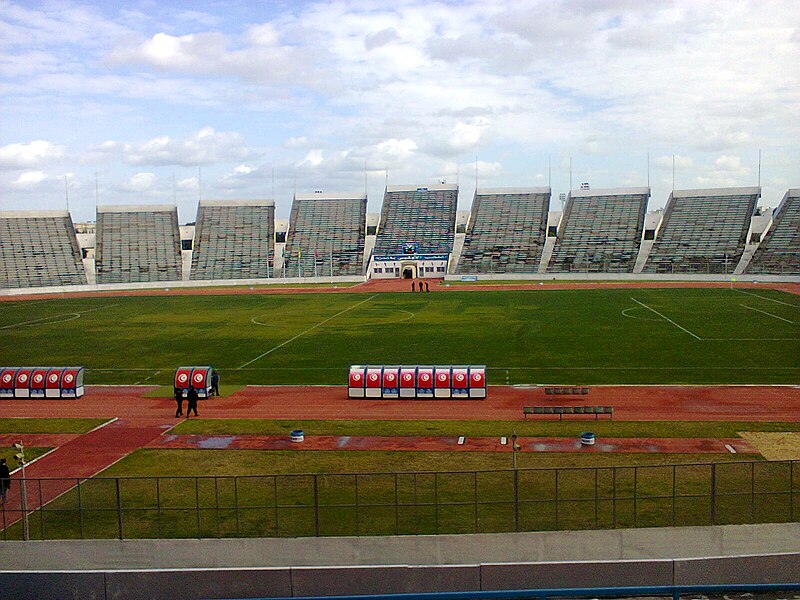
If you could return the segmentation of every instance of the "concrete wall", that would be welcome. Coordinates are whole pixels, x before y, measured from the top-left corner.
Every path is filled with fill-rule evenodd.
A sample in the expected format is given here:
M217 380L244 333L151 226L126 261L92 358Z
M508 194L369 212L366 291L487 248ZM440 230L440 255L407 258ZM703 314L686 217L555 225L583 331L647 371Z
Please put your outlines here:
M572 272L570 273L523 274L502 273L498 274L486 274L478 275L478 281L484 280L489 281L495 280L506 281L626 281L632 282L643 281L675 282L679 281L692 282L731 282L732 275L717 274L703 275L679 274L662 274L606 273L582 273ZM745 275L735 275L736 282L773 282L800 283L800 276L780 275ZM460 281L461 275L449 275L445 277L445 281Z
M528 589L693 585L756 584L800 584L800 554L782 554L711 558L620 561L525 563L467 565L422 565L200 569L128 570L89 571L0 571L0 589L4 600L26 600L38 598L109 600L162 599L291 597L494 591Z

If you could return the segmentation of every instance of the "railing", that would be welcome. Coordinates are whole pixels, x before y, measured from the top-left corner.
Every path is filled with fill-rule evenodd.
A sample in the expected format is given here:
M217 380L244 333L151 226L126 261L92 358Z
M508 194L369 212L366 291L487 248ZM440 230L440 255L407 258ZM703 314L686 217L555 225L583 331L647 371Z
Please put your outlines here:
M141 477L74 479L26 479L27 510L22 510L18 495L0 508L2 539L22 539L22 520L26 515L32 539L111 538L177 538L392 535L590 529L779 522L794 522L800 515L800 472L794 461L750 462L638 466L553 468L482 471L422 472L184 477Z

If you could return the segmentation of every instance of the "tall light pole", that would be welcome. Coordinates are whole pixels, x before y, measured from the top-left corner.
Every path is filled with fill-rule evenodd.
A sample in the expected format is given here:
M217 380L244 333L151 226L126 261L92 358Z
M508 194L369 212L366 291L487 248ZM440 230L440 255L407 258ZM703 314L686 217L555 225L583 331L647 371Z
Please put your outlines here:
M23 539L26 541L30 540L28 513L27 506L27 498L25 466L24 446L21 441L18 443L14 443L13 448L18 451L15 456L21 469L20 492L21 507L23 518Z

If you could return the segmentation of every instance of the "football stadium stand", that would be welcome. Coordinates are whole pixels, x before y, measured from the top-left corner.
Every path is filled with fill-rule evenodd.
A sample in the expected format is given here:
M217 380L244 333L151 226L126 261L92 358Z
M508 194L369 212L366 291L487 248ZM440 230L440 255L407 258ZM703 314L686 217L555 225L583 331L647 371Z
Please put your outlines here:
M654 243L643 273L683 273L720 274L733 273L744 250L747 235L760 193L760 187L742 187L698 190L675 190L670 196Z
M250 200L246 201L201 201L198 207L190 278L196 280L267 278L271 276L271 269L273 262L275 233L274 202Z
M383 256L407 254L430 255L445 255L451 253L455 232L455 222L458 190L458 186L446 184L438 184L425 187L409 186L387 186L385 193L374 252L375 256Z
M547 272L606 272L629 273L633 271L641 241L646 208L651 189L645 187L596 190L575 190L570 193L559 228L555 245Z
M749 265L746 272L753 274L800 274L800 188L788 190L773 216L773 224L764 236Z
M97 284L166 281L181 281L180 239L177 209L171 205L154 205L132 206L97 206L96 244L96 280Z
M363 275L363 259L365 240L367 195L351 195L315 193L306 195L296 194L292 206L284 258L283 276L334 276Z
M22 211L0 213L0 288L19 288L86 284L87 280L81 258L81 254L70 214L66 211Z
M462 253L456 269L457 274L504 273L537 273L545 241L551 190L547 188L519 189L511 188L500 188L476 191L467 228Z

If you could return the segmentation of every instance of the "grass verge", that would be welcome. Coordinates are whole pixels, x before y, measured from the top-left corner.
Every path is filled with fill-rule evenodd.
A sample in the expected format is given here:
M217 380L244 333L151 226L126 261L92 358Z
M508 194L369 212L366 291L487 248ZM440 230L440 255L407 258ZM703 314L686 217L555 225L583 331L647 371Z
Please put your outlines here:
M65 418L0 418L0 433L10 434L17 433L66 433L79 434L86 433L106 422L109 419Z

